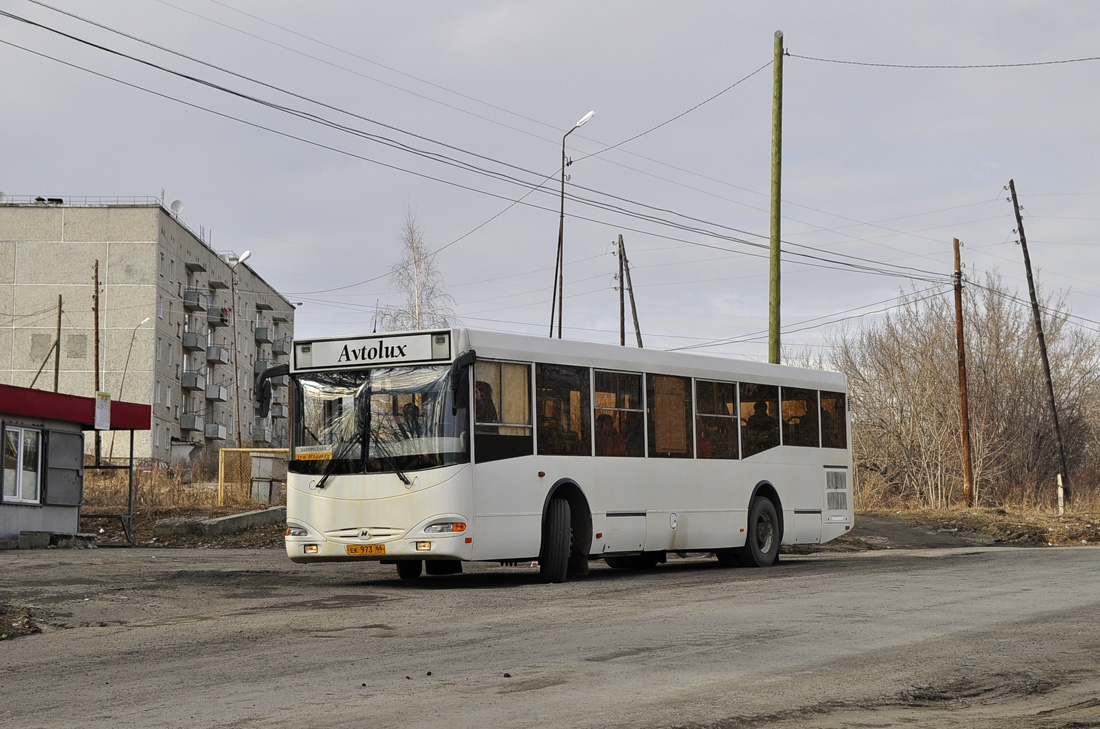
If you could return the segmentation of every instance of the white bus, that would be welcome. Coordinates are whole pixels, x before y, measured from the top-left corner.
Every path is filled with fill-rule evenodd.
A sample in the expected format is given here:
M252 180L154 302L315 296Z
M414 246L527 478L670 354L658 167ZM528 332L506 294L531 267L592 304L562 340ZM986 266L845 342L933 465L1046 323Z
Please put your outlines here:
M713 553L722 565L767 566L776 561L780 545L822 543L853 528L850 434L845 379L841 374L722 358L457 328L294 341L292 362L261 374L259 392L268 377L289 374L291 438L287 494L286 552L293 562L372 560L395 564L400 578L459 573L463 560L513 564L537 561L542 581L558 582L587 573L590 560L601 559L614 568L653 567L670 553Z

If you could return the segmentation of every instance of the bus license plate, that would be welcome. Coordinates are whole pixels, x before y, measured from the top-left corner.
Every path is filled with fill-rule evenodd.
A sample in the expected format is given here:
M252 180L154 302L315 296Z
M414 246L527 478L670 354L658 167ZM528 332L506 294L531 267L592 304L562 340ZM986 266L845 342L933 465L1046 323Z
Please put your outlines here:
M384 544L368 544L364 545L346 545L346 554L356 556L365 556L384 555L386 551Z

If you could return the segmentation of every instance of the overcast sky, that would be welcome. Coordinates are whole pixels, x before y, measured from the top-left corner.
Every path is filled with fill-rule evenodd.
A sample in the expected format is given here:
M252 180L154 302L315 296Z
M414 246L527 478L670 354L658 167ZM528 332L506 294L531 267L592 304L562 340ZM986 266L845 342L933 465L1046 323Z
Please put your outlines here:
M0 189L12 200L40 195L66 198L161 198L186 204L181 220L219 251L253 251L248 265L299 306L296 318L298 338L368 332L376 307L399 303L385 275L401 254L397 234L412 210L465 326L547 335L559 218L561 137L590 109L595 117L567 138L564 336L618 343L618 298L613 240L625 239L645 346L664 349L726 342L703 350L766 360L773 35L784 32L782 221L784 347L818 352L841 319L879 317L904 290L950 295L953 236L963 240L967 276L979 282L995 268L1024 301L1028 292L1007 185L1014 178L1033 264L1045 292L1065 294L1079 325L1100 328L1100 2L408 2L241 0L0 0Z

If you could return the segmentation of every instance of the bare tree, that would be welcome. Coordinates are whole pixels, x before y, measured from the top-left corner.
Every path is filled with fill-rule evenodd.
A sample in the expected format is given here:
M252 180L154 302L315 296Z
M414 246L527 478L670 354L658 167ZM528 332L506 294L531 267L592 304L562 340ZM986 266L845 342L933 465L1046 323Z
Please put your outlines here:
M435 266L434 254L428 251L423 233L411 208L406 208L405 220L397 236L402 248L401 259L390 268L390 285L395 292L406 297L403 305L379 309L375 316L375 328L392 331L447 327L454 323L453 298L445 293L443 276Z
M840 335L834 345L834 366L849 375L853 420L853 443L860 489L883 504L894 502L941 508L960 500L962 483L953 305L945 295L922 296L912 293L896 311L883 320ZM997 275L991 273L981 285L968 285L965 307L975 498L983 503L1002 503L1008 499L1034 503L1044 499L1061 467L1045 394L1037 343L1026 306L1021 306L1005 289ZM1100 342L1096 334L1069 324L1065 299L1044 301L1046 338L1050 350L1053 375L1071 470L1085 472L1097 453L1099 427L1096 404L1100 398Z

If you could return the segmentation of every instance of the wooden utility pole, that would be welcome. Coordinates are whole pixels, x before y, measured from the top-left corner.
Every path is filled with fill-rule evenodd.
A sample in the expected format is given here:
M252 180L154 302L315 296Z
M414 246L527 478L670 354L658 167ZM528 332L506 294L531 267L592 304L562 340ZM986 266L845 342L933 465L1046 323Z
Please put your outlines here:
M618 240L620 259L625 275L625 284L629 292L629 296L633 320L636 336L638 348L643 348L642 338L640 333L640 329L633 290L630 275L629 262L626 255L624 242L621 233Z
M618 279L619 284L620 346L625 346L625 296L624 261L622 238L620 235L618 251L618 262L619 266Z
M1009 185L1019 236L1019 243L1022 249L1034 320L1045 378L1052 419L1058 446L1062 473L1061 476L1065 499L1070 501L1070 486L1063 438L1060 426L1047 351L1033 278L1024 229L1013 179L1009 181Z
M94 331L93 335L94 349L94 395L97 399L100 391L100 369L99 314L100 310L99 301L99 262L97 258L94 268L93 307ZM101 435L98 428L95 432L95 465L99 465L101 461Z
M772 137L771 202L769 297L769 362L776 364L780 363L780 207L781 185L782 119L783 47L783 31L776 31L774 37Z
M56 329L55 342L55 355L54 378L54 385L53 390L55 393L59 391L59 382L60 340L62 313L62 296L58 295L58 305Z
M960 406L960 417L962 441L962 453L964 485L964 497L967 508L971 508L974 502L968 403L967 380L963 322L961 261L959 240L955 238L953 242L955 268L954 277L954 286L958 367Z

